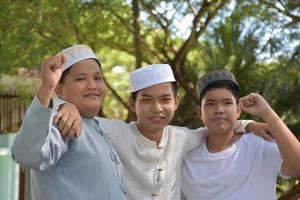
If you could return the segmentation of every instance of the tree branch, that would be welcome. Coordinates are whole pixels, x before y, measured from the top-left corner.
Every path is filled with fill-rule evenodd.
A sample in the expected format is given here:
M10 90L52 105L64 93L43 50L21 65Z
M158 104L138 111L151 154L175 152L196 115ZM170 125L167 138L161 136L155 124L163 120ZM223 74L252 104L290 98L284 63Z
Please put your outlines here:
M190 0L187 0L187 3L192 12L195 16L197 15L197 11L196 8L195 8Z
M132 3L133 19L134 37L135 56L136 60L135 65L135 69L137 69L141 67L142 63L142 57L143 57L141 48L142 44L142 40L140 32L140 27L139 2L138 0L133 0Z
M278 200L290 200L295 199L295 200L299 198L300 196L300 184L298 184L294 186L293 187L278 198ZM299 180L300 182L300 179Z
M63 12L65 15L66 20L68 24L72 27L73 32L77 41L77 42L82 43L86 43L86 41L83 41L81 37L81 34L79 29L76 25L74 22L73 24L73 22L70 15L69 16L69 12L67 10L64 0L61 0L62 8L63 8Z
M282 6L285 9L283 10L281 9L275 5L267 1L263 0L261 0L261 2L276 10L281 13L289 17L296 22L300 22L300 16L294 15L290 12L288 10L284 4L280 1L279 2Z
M194 91L194 89L193 84L183 79L184 70L182 66L183 66L185 58L187 54L190 50L196 43L201 34L205 31L206 28L209 23L221 8L225 5L227 1L223 0L217 7L217 8L212 11L209 11L210 6L212 6L212 1L204 1L202 6L199 10L193 21L191 32L188 38L178 51L174 59L171 63L176 79L182 86L187 92L189 96L191 96L196 102L197 98L197 97ZM207 17L204 24L202 26L200 30L198 32L197 30L200 20L207 12Z
M130 110L129 106L128 106L127 102L124 101L117 93L111 86L107 81L105 77L103 77L104 79L104 81L106 85L112 93L123 106L128 110Z

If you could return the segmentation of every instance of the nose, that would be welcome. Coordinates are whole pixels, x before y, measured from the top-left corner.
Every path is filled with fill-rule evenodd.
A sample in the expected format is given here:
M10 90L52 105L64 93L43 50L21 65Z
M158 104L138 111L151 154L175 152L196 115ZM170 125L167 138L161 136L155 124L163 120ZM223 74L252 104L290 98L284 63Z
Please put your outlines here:
M152 112L154 113L158 113L162 111L163 109L161 103L158 101L153 101L152 105L151 109L152 107Z
M221 104L216 104L215 109L215 113L223 113L224 111L223 105Z
M89 78L87 81L87 89L96 89L97 86L95 85L97 85L95 80L93 78Z

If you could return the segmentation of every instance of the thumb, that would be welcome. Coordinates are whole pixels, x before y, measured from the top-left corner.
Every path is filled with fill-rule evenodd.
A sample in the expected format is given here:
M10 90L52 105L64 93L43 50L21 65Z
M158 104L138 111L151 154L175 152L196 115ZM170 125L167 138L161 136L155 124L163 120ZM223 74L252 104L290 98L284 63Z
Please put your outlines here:
M242 102L239 102L238 106L240 107L241 111L244 111L244 113L246 108Z
M60 61L60 65L64 65L66 61L66 56L63 54L58 55L60 56L59 61Z

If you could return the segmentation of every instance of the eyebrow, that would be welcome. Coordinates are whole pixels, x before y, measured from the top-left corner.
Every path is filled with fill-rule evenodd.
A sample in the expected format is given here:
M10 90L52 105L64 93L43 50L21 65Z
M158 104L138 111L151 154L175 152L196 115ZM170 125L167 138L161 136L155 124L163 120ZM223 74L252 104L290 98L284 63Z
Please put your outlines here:
M168 97L173 95L169 93L167 94L161 95L161 97ZM141 94L141 96L146 97L150 97L148 98L153 97L151 95L147 94Z
M149 97L149 98L153 96L146 94L141 94L142 97Z
M229 98L225 98L221 99L221 101L233 101L233 99ZM219 100L213 99L208 99L205 101L217 101Z
M86 75L88 73L79 72L81 73L77 73L74 75ZM92 74L99 75L97 74L102 75L102 73L100 72L95 72Z

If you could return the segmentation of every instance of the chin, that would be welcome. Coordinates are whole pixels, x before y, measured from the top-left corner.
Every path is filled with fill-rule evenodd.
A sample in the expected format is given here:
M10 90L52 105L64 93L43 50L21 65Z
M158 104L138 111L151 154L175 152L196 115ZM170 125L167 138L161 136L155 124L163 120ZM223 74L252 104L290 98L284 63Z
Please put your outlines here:
M88 118L92 118L98 115L99 112L101 107L100 106L96 107L92 106L94 107L88 106L90 107L86 107L80 112L82 116Z

